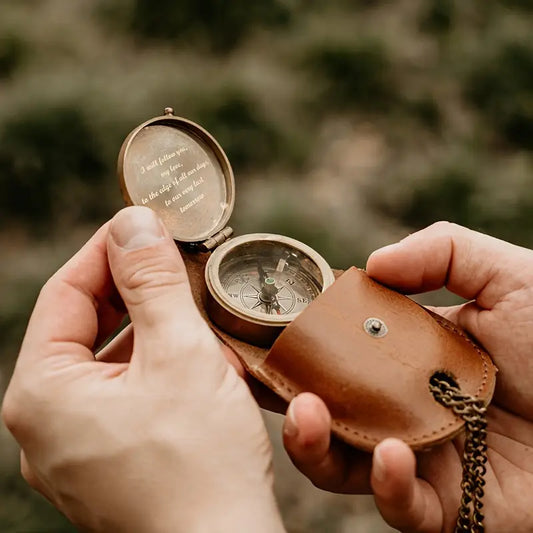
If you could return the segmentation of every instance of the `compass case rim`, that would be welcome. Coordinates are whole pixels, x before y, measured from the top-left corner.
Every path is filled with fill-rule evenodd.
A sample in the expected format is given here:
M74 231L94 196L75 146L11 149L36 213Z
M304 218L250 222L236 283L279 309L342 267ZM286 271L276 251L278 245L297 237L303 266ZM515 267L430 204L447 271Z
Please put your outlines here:
M221 146L209 132L197 123L172 114L167 114L152 118L144 122L131 131L123 142L119 154L117 165L117 171L122 195L126 205L145 205L141 202L132 200L132 185L133 177L128 169L128 163L134 143L147 128L154 126L164 126L172 128L186 135L191 141L200 145L218 163L219 169L215 169L217 176L223 183L225 194L224 202L220 202L220 207L217 213L209 212L209 216L202 217L190 224L174 224L164 223L175 241L187 243L201 243L225 228L232 214L235 201L235 183L233 171L228 158ZM159 209L147 204L162 218L164 208ZM215 226L205 222L213 219L218 219ZM185 230L187 226L194 229Z
M232 250L247 243L260 241L275 242L292 247L307 256L317 267L322 279L321 294L334 283L335 277L331 268L325 259L311 247L293 238L281 235L266 233L254 233L235 237L215 249L207 260L204 277L207 286L208 306L208 312L212 320L220 325L226 331L253 344L264 346L271 344L281 331L297 317L301 311L279 317L267 315L263 316L251 311L247 313L235 306L231 300L227 297L220 281L219 274L220 267L224 259ZM273 331L260 333L261 328L270 329ZM246 326L242 322L248 322L250 327Z

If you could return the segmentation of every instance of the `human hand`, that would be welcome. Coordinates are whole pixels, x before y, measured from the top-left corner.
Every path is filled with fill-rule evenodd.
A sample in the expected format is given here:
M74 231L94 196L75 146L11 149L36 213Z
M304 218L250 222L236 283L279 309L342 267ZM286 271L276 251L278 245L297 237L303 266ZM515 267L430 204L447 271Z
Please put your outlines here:
M370 255L367 266L367 273L379 282L405 293L419 293L444 287L470 301L462 305L433 309L469 332L484 346L499 369L494 399L488 410L488 458L484 504L487 531L529 532L533 530L533 387L533 252L450 223L438 223ZM294 463L318 487L335 492L356 493L373 492L381 514L391 526L407 532L436 532L453 530L460 502L461 464L463 439L459 437L427 452L415 455L405 443L396 439L386 439L375 448L373 456L353 449L330 437L330 415L324 403L315 395L305 392L294 399L289 406L284 428L285 446Z
M21 461L23 477L78 526L91 531L137 532L256 531L274 532L283 530L272 492L271 448L260 413L245 383L225 358L224 349L199 315L192 298L185 268L175 245L158 219L149 208L135 207L122 210L111 223L100 229L81 251L49 280L38 298L3 405L3 419L22 447ZM133 324L94 357L95 349L116 329L123 317L126 307Z

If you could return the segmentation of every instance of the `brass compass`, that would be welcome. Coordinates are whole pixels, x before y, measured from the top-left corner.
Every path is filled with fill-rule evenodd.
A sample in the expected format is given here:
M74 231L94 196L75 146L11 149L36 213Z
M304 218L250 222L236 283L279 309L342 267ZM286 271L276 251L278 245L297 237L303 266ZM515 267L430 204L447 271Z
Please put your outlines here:
M156 211L175 240L185 245L193 252L211 252L205 271L205 281L208 289L206 306L210 319L225 332L244 341L261 346L268 346L291 321L334 281L334 275L325 260L309 246L286 236L258 233L231 238L233 231L227 225L234 206L235 189L233 173L227 156L214 138L200 126L183 118L174 116L172 108L166 108L163 116L153 118L135 128L124 141L119 155L118 170L123 197L128 205L144 205Z

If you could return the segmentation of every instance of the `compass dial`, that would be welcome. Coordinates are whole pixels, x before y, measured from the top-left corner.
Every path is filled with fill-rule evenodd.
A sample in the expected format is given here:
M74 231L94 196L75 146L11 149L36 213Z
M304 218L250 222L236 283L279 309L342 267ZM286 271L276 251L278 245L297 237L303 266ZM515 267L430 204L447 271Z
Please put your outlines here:
M262 327L275 327L279 335L280 328L287 325L330 285L334 280L333 273L323 258L307 245L288 237L266 234L252 234L234 238L223 244L214 251L207 264L206 273L206 280L211 300L209 307L211 319L225 330L231 329L231 333L242 338L250 323Z
M220 271L220 278L222 286L234 305L239 306L244 310L273 315L285 315L302 311L306 306L320 294L322 287L322 283L314 277L312 273L303 268L301 254L285 248L277 248L267 247L262 254L247 254L240 257L234 257L226 261Z

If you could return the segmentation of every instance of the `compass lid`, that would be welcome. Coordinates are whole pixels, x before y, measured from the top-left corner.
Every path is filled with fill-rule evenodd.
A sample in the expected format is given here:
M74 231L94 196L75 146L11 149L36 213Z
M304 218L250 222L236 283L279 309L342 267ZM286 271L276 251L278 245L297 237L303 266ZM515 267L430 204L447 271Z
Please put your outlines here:
M234 177L228 158L219 144L208 132L198 125L186 119L174 116L172 108L166 108L164 116L154 118L140 125L128 135L121 148L118 163L118 172L123 198L128 205L142 205L152 208L160 217L175 240L183 242L202 242L223 229L231 216L234 204Z

